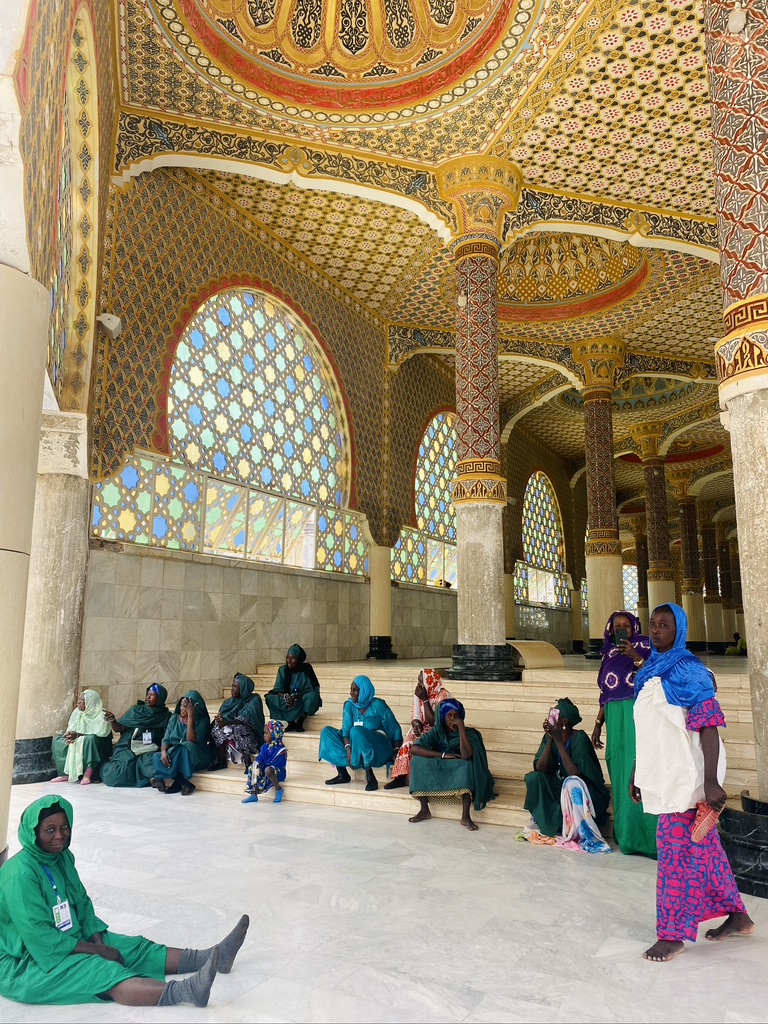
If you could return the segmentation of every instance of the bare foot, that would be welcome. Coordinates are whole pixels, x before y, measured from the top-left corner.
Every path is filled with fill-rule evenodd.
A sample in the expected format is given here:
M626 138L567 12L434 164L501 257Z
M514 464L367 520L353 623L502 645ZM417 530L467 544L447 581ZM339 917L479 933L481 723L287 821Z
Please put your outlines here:
M477 831L479 827L469 816L461 817L461 824L469 830L472 831Z
M667 941L659 940L651 947L643 953L643 958L653 962L668 962L685 951L685 945L683 941Z
M706 939L713 941L721 941L733 935L740 935L747 936L753 934L755 930L755 924L746 913L731 913L723 924L717 928L708 930L705 934Z
M416 815L409 818L409 822L416 823L424 821L431 819L431 813L428 809L424 809L419 811Z

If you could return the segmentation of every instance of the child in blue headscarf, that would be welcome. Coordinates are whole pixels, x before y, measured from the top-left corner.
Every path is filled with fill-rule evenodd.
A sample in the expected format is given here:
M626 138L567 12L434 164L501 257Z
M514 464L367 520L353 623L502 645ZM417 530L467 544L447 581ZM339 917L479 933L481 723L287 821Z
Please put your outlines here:
M285 782L287 767L287 751L283 743L284 728L281 721L268 720L264 728L264 743L254 762L248 767L246 788L249 795L240 802L245 804L258 802L259 795L268 792L274 785L275 791L274 803L282 802L284 791L280 783Z

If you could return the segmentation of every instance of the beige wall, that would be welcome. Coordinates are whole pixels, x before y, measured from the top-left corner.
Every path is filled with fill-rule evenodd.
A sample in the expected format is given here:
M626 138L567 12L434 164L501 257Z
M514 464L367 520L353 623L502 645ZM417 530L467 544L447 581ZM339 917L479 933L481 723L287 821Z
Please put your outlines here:
M457 643L457 592L431 587L401 584L392 589L392 637L393 649L401 659L422 659L449 658L453 652L453 645Z

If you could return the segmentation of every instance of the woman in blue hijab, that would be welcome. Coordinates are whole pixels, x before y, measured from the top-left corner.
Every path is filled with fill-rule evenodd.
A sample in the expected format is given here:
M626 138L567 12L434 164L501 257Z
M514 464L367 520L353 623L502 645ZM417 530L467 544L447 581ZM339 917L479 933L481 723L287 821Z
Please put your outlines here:
M327 726L322 730L317 760L326 761L337 767L337 775L326 781L327 786L351 782L349 769L365 768L366 774L366 791L373 791L379 788L373 769L392 763L403 741L401 728L391 710L384 700L376 697L374 685L368 677L361 675L354 679L350 688L350 697L344 704L342 726L340 730Z

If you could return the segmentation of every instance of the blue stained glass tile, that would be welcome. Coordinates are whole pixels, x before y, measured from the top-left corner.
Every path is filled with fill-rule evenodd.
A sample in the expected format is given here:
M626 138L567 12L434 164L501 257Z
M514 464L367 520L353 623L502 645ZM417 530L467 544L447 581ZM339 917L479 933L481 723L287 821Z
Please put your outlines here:
M218 472L223 473L226 468L227 462L226 458L223 453L217 452L213 458L213 462L214 466Z
M305 480L301 486L301 491L303 496L308 498L311 494L311 487L308 481Z
M103 517L100 507L98 505L94 505L93 510L93 514L92 525L95 527L100 527Z
M327 412L330 408L330 402L327 396L323 394L320 400L323 411Z
M409 579L412 579L414 575L414 568L412 565L408 564L406 567L406 572Z
M253 433L250 427L247 424L242 426L240 431L240 435L244 442L249 443L253 437Z
M283 449L284 453L288 458L292 458L295 450L292 442L289 440L285 442Z
M168 525L166 519L161 516L155 516L153 522L153 534L159 541L165 538L168 532Z
M265 339L267 347L270 351L275 351L277 344L276 340L273 334L271 332L266 335L266 339Z
M239 547L243 547L245 543L245 531L243 530L236 534L235 539L235 546Z
M255 369L256 365L254 359L250 354L246 354L243 359L243 365L245 369L248 373L252 373Z
M192 405L189 410L189 419L195 426L199 426L203 421L203 414L198 405Z
M305 355L303 361L305 369L309 372L312 372L314 368L314 364L312 359L309 355Z
M295 379L291 376L286 379L285 384L287 388L290 393L294 393L296 389L296 383Z
M343 564L343 557L340 551L335 551L333 558L334 563L337 568L341 568Z
M228 326L232 324L232 320L231 316L229 312L226 308L220 308L218 311L218 317L220 321L223 325Z
M205 345L205 340L203 335L197 328L190 333L190 339L195 348L199 350L203 349Z
M271 399L267 399L264 404L264 408L265 412L269 417L273 417L275 415L276 409L275 403Z
M321 533L325 533L328 528L328 521L327 516L321 515L318 521L318 526Z
M240 500L240 495L236 493L230 497L227 503L228 512L234 511L237 507Z
M242 297L247 305L252 306L255 300L253 294L245 292Z
M122 484L128 489L135 489L139 482L140 478L138 473L134 467L129 466L125 468L121 476Z
M217 389L219 394L224 398L228 398L231 393L231 388L229 382L225 380L219 380L217 384Z
M262 482L265 486L269 486L273 480L273 475L272 470L268 467L264 467L261 472L261 476Z
M314 426L313 420L308 415L304 420L304 427L307 433L310 434L313 432Z
M335 491L335 501L337 506L343 506L343 496L341 491Z
M190 481L186 486L184 490L185 497L190 505L195 505L199 499L200 495L200 488L194 481Z
M329 461L326 455L323 454L320 461L323 471L327 471L329 467Z

